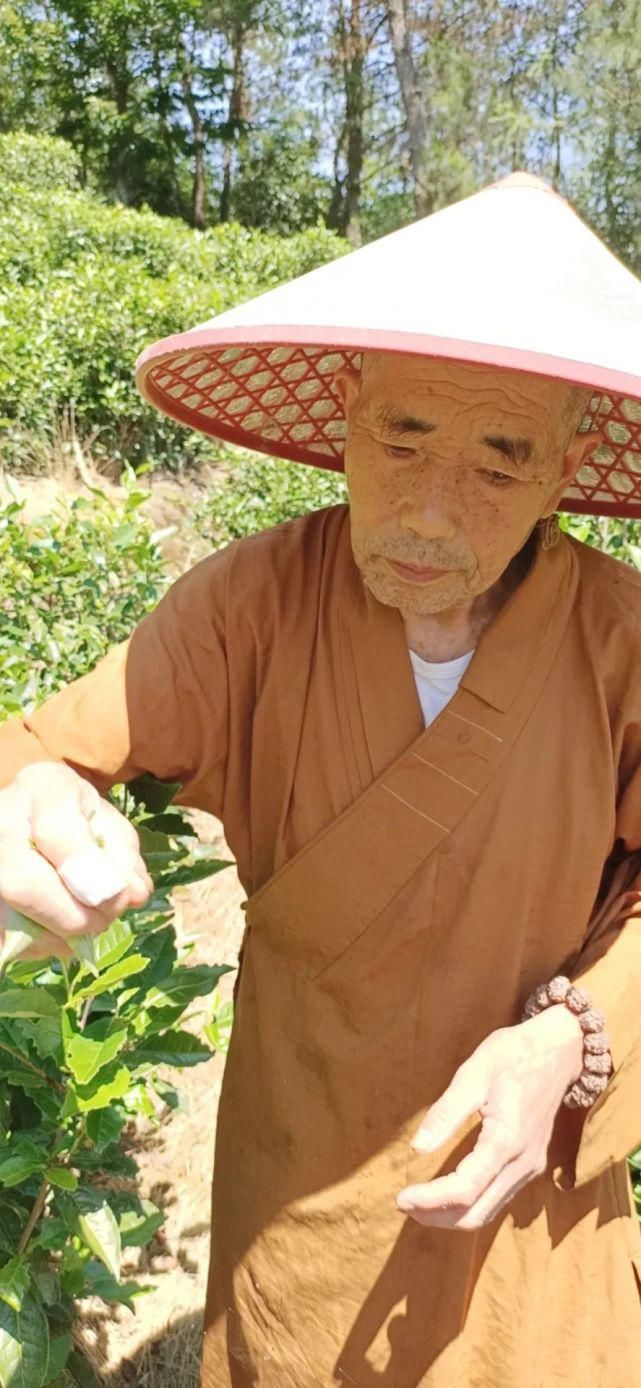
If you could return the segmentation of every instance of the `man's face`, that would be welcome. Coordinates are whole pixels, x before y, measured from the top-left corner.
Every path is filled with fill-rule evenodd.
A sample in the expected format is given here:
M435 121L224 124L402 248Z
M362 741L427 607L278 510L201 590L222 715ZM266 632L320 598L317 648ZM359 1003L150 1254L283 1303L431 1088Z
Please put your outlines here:
M378 600L408 613L429 614L464 605L493 586L526 541L538 518L552 513L593 437L573 438L588 400L567 385L521 373L392 354L366 353L361 375L347 370L338 374L335 384L342 399L348 424L344 466L350 495L352 551L366 583Z

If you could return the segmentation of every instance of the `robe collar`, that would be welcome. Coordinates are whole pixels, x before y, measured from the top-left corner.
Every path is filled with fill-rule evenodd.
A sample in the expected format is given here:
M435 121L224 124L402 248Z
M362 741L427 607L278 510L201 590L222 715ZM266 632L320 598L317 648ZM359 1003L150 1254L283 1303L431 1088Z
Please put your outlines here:
M424 722L416 688L403 620L398 610L381 604L363 583L350 551L351 576L348 626L363 721L373 767L377 771L389 765L402 747L410 745L424 730ZM545 551L539 543L527 574L483 635L460 685L499 712L506 713L524 685L550 629L555 612L572 591L572 574L576 562L570 541L563 535L555 548ZM349 545L349 522L344 530Z

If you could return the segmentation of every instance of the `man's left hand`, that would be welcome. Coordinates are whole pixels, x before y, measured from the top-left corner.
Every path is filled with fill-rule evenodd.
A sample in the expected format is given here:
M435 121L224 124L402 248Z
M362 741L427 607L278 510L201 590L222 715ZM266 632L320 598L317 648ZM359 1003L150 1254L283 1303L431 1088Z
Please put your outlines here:
M583 1035L577 1019L564 1005L554 1005L526 1022L492 1032L456 1072L448 1088L432 1106L411 1144L417 1153L433 1152L455 1134L460 1125L478 1110L483 1121L474 1151L465 1156L453 1172L424 1184L407 1187L397 1197L397 1207L424 1225L472 1231L492 1221L523 1186L546 1169L547 1153L556 1115L565 1093L581 1072L583 1060Z

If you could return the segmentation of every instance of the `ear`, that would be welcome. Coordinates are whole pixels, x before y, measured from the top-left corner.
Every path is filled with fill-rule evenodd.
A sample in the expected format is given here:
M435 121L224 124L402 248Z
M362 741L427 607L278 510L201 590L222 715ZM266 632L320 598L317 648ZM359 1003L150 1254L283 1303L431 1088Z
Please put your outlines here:
M341 400L345 417L347 419L359 392L361 383L361 374L348 366L337 371L332 380L332 388Z
M542 514L541 519L547 518L555 512L562 497L581 466L585 458L596 450L605 439L604 429L600 428L584 434L577 434L572 440L564 456L561 478L557 484L554 491L548 499L545 509Z

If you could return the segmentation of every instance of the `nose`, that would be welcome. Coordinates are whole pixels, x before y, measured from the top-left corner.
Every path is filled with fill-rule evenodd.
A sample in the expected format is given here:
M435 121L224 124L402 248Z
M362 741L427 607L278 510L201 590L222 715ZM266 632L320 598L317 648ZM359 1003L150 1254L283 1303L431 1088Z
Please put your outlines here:
M412 534L424 540L451 540L457 533L457 526L442 488L428 483L421 487L420 494L406 500L401 512L400 519L401 529L408 534Z

